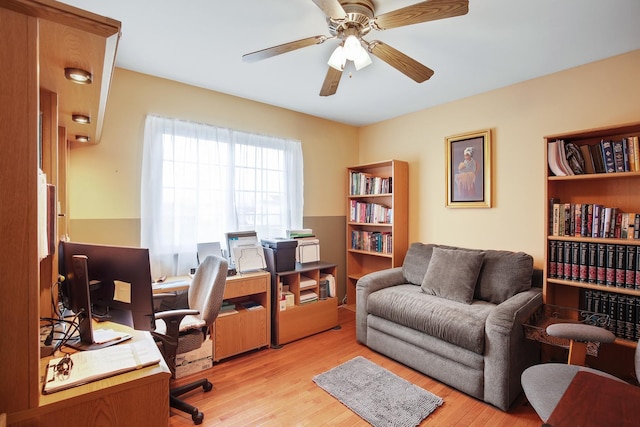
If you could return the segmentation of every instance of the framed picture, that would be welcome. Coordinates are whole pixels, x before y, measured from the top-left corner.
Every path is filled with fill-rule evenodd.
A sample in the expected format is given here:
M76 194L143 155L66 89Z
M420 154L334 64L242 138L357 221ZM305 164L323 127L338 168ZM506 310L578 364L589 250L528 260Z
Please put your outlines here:
M453 208L491 208L491 133L488 129L446 137L445 141L446 163L446 207Z

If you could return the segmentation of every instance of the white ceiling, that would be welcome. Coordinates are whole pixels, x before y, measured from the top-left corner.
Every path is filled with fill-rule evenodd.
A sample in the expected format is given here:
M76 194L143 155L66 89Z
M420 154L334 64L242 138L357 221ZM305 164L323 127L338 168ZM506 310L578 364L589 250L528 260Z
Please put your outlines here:
M344 72L336 94L329 97L320 97L319 92L327 71L326 63L338 41L332 40L253 63L246 63L241 60L243 54L316 35L329 35L324 13L310 0L63 0L68 4L121 21L122 33L115 66L229 94L356 126L366 125L640 48L640 0L470 0L468 15L381 31L373 31L364 38L370 41L379 39L436 71L431 79L419 84L372 55L373 64L349 76L348 69ZM419 2L419 0L374 0L377 15Z

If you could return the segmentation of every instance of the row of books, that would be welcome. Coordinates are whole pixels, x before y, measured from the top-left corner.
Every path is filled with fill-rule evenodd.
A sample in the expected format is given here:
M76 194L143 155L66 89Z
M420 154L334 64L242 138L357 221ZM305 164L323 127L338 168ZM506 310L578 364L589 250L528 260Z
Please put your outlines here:
M352 249L383 253L393 253L393 241L391 232L364 231L354 230L351 234L351 247Z
M610 321L605 327L613 333L619 338L634 341L640 340L640 297L613 293L599 290L583 289L582 294L581 309L592 312L609 315Z
M583 204L559 203L559 199L551 199L550 226L549 232L553 236L565 236L626 239L640 239L640 213L626 213L615 207L609 207L599 204Z
M393 209L381 204L361 202L356 200L350 200L350 222L367 223L380 223L391 224L393 217Z
M363 195L384 194L388 194L392 193L392 177L381 177L361 172L354 171L350 171L349 176L350 182L350 195Z
M579 145L561 140L549 142L548 147L548 161L551 172L557 176L564 176L599 173L633 172L640 171L640 149L637 135L622 138L618 140L611 140L603 139L599 143Z
M549 240L548 257L548 277L613 287L620 287L632 289L640 289L640 246L634 245Z

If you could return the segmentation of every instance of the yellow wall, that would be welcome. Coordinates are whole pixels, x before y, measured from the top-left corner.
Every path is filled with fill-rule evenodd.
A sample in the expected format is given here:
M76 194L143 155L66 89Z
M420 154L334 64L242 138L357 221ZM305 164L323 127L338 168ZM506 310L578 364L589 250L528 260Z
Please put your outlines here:
M544 253L545 175L543 136L552 134L640 120L640 81L637 77L640 66L640 50L503 88L358 129L286 110L121 69L116 70L108 102L102 141L99 145L72 149L71 155L70 194L72 229L103 227L117 229L119 224L140 222L139 185L144 119L147 112L249 131L302 140L305 163L305 217L335 217L345 215L345 168L351 165L395 158L408 161L410 173L410 241L444 243L469 247L521 250L532 254L540 268ZM446 136L488 128L493 131L493 209L445 209L445 161L444 140Z
M72 220L140 219L140 180L142 157L142 146L145 116L150 113L245 131L297 139L302 142L304 169L305 216L343 216L345 212L346 167L357 161L357 128L235 97L118 68L115 72L106 110L102 139L99 144L79 147L75 144L71 152L70 189L70 215Z
M544 186L546 174L544 136L640 120L640 49L630 53L550 75L421 111L398 118L362 128L360 132L360 164L390 157L409 161L410 185L409 240L484 248L520 250L533 254L537 266L541 268L544 255L544 217L546 210ZM445 204L445 137L488 128L493 131L493 209L446 209Z

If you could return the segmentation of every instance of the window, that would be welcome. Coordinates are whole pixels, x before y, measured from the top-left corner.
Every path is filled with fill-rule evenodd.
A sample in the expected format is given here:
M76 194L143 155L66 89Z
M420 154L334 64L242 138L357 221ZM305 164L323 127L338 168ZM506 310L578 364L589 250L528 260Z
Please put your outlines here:
M150 249L152 273L156 275L168 275L185 274L196 265L196 248L198 242L223 241L225 232L255 230L260 238L284 236L287 229L301 228L303 201L302 193L303 181L301 143L297 141L248 133L201 124L149 115L145 125L141 186L141 245Z

